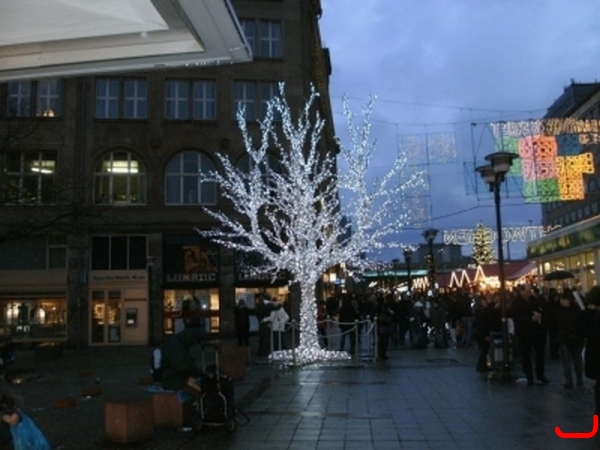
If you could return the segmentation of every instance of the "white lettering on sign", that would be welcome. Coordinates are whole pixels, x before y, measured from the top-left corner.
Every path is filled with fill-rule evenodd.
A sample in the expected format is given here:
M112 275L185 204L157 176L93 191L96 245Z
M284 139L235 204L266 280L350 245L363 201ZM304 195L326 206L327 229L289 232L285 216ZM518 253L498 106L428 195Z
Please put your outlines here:
M178 274L167 274L166 279L167 282L180 282L178 283L187 282L199 282L216 281L216 273L188 273L190 274L183 273Z
M526 226L521 227L507 227L502 229L502 237L504 242L528 242L539 238L560 227ZM443 232L444 245L471 245L474 243L475 229L454 229ZM497 235L496 230L489 230L489 236L492 243L496 241Z

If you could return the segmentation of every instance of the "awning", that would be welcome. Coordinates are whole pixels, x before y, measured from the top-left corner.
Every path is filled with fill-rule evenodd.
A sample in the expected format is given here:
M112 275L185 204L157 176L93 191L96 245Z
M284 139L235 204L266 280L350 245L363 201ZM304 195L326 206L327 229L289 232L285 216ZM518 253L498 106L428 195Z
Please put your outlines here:
M211 64L234 63L251 61L252 57L234 12L228 0L1 0L0 5L0 81L17 79L80 75L84 74L175 67L197 67Z

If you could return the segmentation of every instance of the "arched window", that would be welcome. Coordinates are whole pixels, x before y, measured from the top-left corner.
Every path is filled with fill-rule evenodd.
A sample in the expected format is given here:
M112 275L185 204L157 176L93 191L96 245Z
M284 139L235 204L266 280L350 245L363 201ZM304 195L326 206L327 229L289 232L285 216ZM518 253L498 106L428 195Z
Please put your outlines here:
M132 153L125 151L116 151L110 153L104 157L96 167L95 174L95 195L94 202L98 204L121 205L142 204L146 204L146 175L144 165Z
M208 157L196 151L185 151L174 156L167 165L165 176L165 198L166 204L171 205L194 204L199 205L213 205L217 204L216 186L215 182L202 180L207 176L209 172L214 171L215 167Z
M267 154L267 164L268 168L266 170L265 168L261 169L263 178L263 183L269 186L270 190L270 196L277 196L276 188L274 184L269 178L269 172L282 173L281 163L273 156L271 154ZM250 172L251 164L253 164L251 159L248 155L244 155L238 162L236 166L240 171L247 174Z

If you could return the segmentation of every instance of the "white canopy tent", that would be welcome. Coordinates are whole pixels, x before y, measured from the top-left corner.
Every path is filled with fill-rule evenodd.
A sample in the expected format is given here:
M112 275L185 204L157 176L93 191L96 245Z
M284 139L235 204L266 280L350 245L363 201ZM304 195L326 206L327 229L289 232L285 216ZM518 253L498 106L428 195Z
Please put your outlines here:
M211 64L235 63L251 61L252 56L229 0L1 0L0 5L0 81L19 79L82 75L84 74L172 67L193 67Z

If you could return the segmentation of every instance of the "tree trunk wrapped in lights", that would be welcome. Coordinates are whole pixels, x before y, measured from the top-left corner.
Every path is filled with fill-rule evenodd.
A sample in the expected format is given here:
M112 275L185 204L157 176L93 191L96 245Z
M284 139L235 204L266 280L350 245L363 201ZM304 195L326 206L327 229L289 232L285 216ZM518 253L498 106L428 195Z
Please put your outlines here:
M294 118L284 96L284 87L281 83L278 96L268 103L265 118L260 123L260 140L255 143L248 129L243 108L238 111L237 118L250 164L244 171L235 166L227 155L218 154L223 170L210 178L221 188L221 194L233 204L233 211L205 208L206 212L220 223L220 228L198 231L220 244L239 251L259 253L267 266L253 268L256 273L287 271L291 277L291 283L298 283L301 292L300 315L300 341L295 353L295 361L300 364L323 360L349 358L346 353L320 349L318 335L315 289L319 279L328 269L342 263L359 268L365 267L364 254L368 251L383 248L385 239L398 232L407 221L410 212L398 209L411 190L422 185L423 175L418 172L408 175L404 172L400 183L400 174L406 159L399 155L389 172L375 181L369 181L368 172L374 146L371 140L369 118L373 101L363 110L363 124L357 125L345 100L343 104L348 126L349 146L340 144L339 159L345 170L337 174L336 149L325 149L320 140L325 123L318 113L318 93L313 89L299 116ZM276 352L270 357L281 360L292 360L290 350ZM280 163L276 168L269 161L268 150L274 150ZM342 195L348 199L342 209Z

